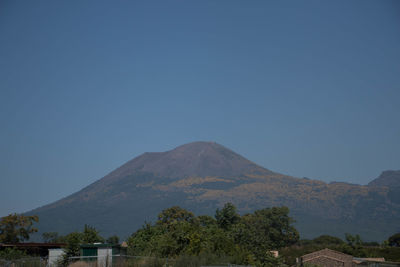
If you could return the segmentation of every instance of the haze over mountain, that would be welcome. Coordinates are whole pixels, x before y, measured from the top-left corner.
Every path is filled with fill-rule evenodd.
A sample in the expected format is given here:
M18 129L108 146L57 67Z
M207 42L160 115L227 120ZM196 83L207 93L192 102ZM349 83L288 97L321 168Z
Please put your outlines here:
M393 170L390 170L382 172L380 176L369 183L368 185L373 186L379 186L396 187L400 187L400 170L395 171Z
M223 146L212 142L193 142L166 152L145 153L129 161L96 182L74 194L55 202L27 213L39 215L40 221L38 227L41 232L57 231L63 234L77 230L81 230L84 224L90 224L99 229L103 235L117 234L123 238L137 230L145 221L154 220L160 211L173 205L178 205L199 214L214 214L215 210L227 202L234 202L241 214L265 207L286 205L290 208L291 214L297 221L296 225L303 239L325 234L341 236L346 232L359 234L366 239L379 241L400 230L400 200L396 190L387 186L386 180L393 184L399 181L398 172L392 173L385 172L377 179L365 186L343 183L334 183L328 184L321 181L297 178L277 173L261 167Z

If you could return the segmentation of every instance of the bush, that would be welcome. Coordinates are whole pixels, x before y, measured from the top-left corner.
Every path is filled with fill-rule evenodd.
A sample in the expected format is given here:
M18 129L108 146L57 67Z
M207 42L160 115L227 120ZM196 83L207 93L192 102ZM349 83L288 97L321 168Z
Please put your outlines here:
M12 248L6 248L5 250L1 251L0 252L0 259L11 260L19 259L28 257L25 251L20 250Z

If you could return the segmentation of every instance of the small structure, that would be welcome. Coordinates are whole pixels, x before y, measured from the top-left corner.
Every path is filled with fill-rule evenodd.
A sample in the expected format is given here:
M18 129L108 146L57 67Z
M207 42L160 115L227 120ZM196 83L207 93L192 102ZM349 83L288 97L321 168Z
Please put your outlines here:
M93 244L84 244L80 246L81 250L81 259L89 261L93 260L97 260L97 266L112 266L113 256L126 255L126 248L121 247L121 245L115 244L109 244L95 243Z
M54 267L58 266L58 262L62 259L63 255L65 254L64 249L60 248L52 248L48 249L48 266L50 267Z
M303 266L306 264L311 264L323 267L352 267L353 265L353 256L345 254L340 252L325 248L325 249L308 254L305 255L300 258L300 265Z

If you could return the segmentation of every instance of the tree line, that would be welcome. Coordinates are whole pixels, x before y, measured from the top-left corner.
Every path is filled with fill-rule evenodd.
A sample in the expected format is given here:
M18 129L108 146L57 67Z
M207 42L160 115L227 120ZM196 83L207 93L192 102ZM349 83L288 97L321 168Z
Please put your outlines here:
M234 264L239 264L263 266L278 266L284 263L282 259L273 257L270 251L294 244L299 240L299 232L291 225L294 221L289 215L289 209L285 207L266 208L241 216L237 213L235 205L227 203L221 210L217 209L214 217L206 215L196 216L191 212L176 206L165 210L160 213L155 224L147 223L127 240L130 254L174 258L184 255L189 256L200 256L224 259Z
M400 233L393 235L381 245L375 242L363 242L359 235L346 234L345 241L339 238L326 235L310 240L299 240L299 234L293 225L294 221L289 215L289 209L285 207L275 207L262 209L240 216L233 204L227 203L221 209L217 209L214 216L203 215L197 216L193 213L178 206L171 207L162 211L154 223L146 223L127 239L129 255L176 259L185 257L200 258L208 264L226 262L237 264L261 266L286 266L286 264L294 264L295 258L326 247L359 257L384 257L389 260L400 261ZM72 256L79 256L81 244L95 243L96 242L118 244L120 239L116 236L112 236L106 239L102 237L97 229L89 225L85 225L82 232L73 232L61 237L57 232L42 233L43 241L51 243L65 243L64 264ZM13 214L0 219L0 243L15 243L28 241L30 234L39 231L32 225L40 219L36 216L26 216ZM13 250L0 251L0 258L21 256L20 252ZM275 257L270 253L274 250L279 250L281 257Z

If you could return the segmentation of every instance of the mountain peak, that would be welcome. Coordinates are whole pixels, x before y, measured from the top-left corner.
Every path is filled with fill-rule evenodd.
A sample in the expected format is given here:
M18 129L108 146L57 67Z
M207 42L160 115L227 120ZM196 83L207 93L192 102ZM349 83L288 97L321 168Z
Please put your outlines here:
M137 172L146 172L155 174L162 177L178 178L191 177L222 176L220 177L239 177L245 174L250 174L254 173L263 174L271 174L272 172L259 166L227 148L215 142L210 142L198 141L179 146L172 150L164 152L147 152L137 157L123 165L111 174L111 176L125 176Z

